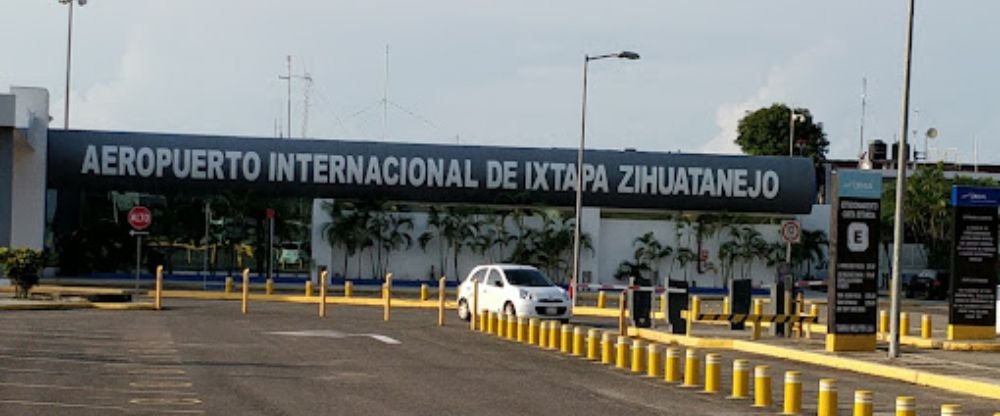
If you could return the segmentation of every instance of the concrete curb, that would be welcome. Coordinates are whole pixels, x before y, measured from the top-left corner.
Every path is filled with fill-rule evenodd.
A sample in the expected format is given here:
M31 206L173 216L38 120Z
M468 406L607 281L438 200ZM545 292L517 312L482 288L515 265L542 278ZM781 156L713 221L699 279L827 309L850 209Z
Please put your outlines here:
M890 379L954 392L992 399L1000 400L1000 385L977 381L954 376L937 374L924 371L914 370L822 353L818 353L748 341L729 339L709 339L662 333L662 332L638 328L629 328L628 334L649 340L705 348L726 349L761 355L830 368Z
M52 302L36 303L14 304L10 304L0 305L0 311L33 311L56 310L80 310L87 309L110 310L155 310L155 306L151 303L121 303L99 302L94 303L88 302L76 302L72 303L60 302Z

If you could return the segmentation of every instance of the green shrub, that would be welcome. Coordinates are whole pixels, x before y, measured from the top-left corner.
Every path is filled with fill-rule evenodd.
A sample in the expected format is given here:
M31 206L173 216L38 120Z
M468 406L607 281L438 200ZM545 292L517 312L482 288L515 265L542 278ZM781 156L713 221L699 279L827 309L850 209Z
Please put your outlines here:
M38 284L39 276L43 266L43 259L41 251L25 248L18 248L12 249L5 247L0 247L0 264L4 272L5 277L9 278L17 287L16 297L21 298L27 298L29 290L34 286Z

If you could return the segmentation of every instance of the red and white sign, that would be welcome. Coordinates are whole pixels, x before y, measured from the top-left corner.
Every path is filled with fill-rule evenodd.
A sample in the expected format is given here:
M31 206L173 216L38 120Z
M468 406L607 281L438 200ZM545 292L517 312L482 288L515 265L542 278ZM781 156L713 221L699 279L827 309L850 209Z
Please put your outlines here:
M783 220L781 224L780 234L783 241L787 243L798 243L801 236L801 226L798 220Z
M146 229L151 225L152 219L151 211L147 208L143 206L135 206L128 212L127 221L134 230L141 231Z

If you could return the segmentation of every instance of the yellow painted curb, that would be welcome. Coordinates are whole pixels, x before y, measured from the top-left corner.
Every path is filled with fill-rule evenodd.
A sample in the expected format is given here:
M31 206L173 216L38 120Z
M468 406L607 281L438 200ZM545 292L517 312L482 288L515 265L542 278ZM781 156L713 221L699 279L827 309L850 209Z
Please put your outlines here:
M18 304L0 305L0 311L31 311L54 310L69 310L88 309L92 307L89 303L81 302L74 303L42 303Z
M1000 352L1000 343L992 342L966 342L946 341L941 343L941 348L945 350L954 351L988 352Z
M146 302L127 303L121 302L122 303L102 302L95 302L90 304L91 308L102 310L156 310L155 304Z

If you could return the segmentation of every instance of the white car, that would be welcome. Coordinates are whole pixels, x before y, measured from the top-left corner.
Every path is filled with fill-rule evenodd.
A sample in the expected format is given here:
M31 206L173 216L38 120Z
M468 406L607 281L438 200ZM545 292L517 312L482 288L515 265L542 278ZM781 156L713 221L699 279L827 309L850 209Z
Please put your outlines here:
M480 311L489 311L531 318L557 319L567 323L572 316L572 306L570 297L567 291L551 282L544 274L534 267L521 265L496 264L476 266L458 287L457 301L459 317L464 320L470 319L474 300L473 296L474 282L479 282L478 307Z

